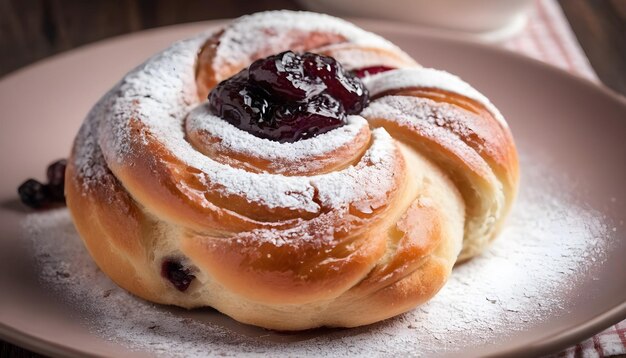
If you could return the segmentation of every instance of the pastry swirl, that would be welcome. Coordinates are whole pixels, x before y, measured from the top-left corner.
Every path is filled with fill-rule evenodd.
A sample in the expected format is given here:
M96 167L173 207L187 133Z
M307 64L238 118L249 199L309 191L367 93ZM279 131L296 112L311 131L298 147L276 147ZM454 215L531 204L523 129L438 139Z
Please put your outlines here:
M94 260L118 285L147 300L190 308L209 305L242 322L280 330L295 330L323 326L359 326L394 316L430 299L444 284L455 262L476 255L496 236L515 196L518 178L516 152L510 132L501 114L483 95L458 78L445 72L422 68L406 54L387 41L339 19L312 13L277 11L244 16L224 28L176 43L129 73L93 107L76 138L67 171L66 196L75 224ZM396 69L368 77L364 81L373 99L361 114L349 116L346 125L308 139L285 144L258 138L211 114L204 99L218 82L233 76L252 61L284 50L307 51L333 56L348 69L382 66ZM176 284L166 272L171 267L186 279Z

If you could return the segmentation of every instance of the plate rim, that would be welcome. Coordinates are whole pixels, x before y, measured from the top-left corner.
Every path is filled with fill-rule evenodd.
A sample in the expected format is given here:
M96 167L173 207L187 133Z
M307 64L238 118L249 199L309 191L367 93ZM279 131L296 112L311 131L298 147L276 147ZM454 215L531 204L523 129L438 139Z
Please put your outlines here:
M376 28L385 32L408 36L414 36L463 45L470 45L478 48L482 51L494 52L498 54L556 74L569 80L573 80L579 84L610 98L626 110L626 97L601 84L586 78L575 75L555 66L547 64L539 60L502 48L470 38L459 38L454 35L436 30L403 23L394 23L390 21L348 17L347 20L365 28ZM527 346L520 346L499 351L489 356L506 356L513 357L546 354L564 349L582 341L621 321L626 319L626 300L576 327L566 327L559 331L549 334ZM51 62L62 61L66 57L71 56L78 52L89 51L100 46L104 46L130 38L156 34L186 27L190 28L203 26L206 30L229 22L234 19L216 19L212 20L184 23L147 29L111 37L80 46L39 60L10 72L0 77L0 83L12 80L24 73L45 65ZM0 321L0 338L5 341L36 352L56 356L69 356L74 357L97 356L99 355L42 338L8 325Z
M82 351L73 347L61 344L50 340L46 340L23 331L19 330L0 321L0 338L6 342L31 351L44 355L59 357L95 357L99 356L90 352Z

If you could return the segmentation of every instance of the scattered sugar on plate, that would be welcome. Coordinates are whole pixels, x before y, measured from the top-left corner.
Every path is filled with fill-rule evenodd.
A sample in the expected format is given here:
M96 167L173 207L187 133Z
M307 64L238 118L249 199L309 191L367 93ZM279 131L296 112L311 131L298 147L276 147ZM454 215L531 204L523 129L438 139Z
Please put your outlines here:
M33 255L37 260L43 284L53 289L59 297L78 312L92 333L133 350L144 351L153 355L196 357L211 355L244 356L263 354L282 356L328 355L341 357L368 354L406 354L427 356L462 351L467 348L503 340L519 331L526 330L554 315L565 314L567 292L575 289L581 274L603 261L610 228L600 213L574 201L566 192L574 187L565 179L555 176L554 172L533 162L532 158L522 158L522 185L518 201L502 235L483 255L455 268L447 285L428 303L403 315L374 325L352 329L323 329L291 334L278 333L240 324L210 309L187 311L155 305L132 296L112 283L93 263L73 227L68 211L64 209L28 215L23 222L24 231L32 242Z

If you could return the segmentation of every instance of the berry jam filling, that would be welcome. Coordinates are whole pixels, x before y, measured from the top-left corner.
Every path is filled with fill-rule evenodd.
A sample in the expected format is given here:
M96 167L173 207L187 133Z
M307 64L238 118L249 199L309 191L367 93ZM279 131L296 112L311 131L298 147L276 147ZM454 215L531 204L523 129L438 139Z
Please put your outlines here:
M30 207L37 209L46 208L65 203L64 190L65 173L66 165L66 160L58 160L47 167L47 184L42 183L34 179L29 179L22 183L18 188L18 192L21 202Z
M360 78L392 70L396 69L395 68L384 66L370 66L372 67L368 67L357 69L352 71L354 75Z
M358 77L347 71L333 58L311 53L298 54L289 51L255 61L250 67L216 86L209 94L209 110L235 126L256 136L280 142L293 142L315 136L346 124L346 115L360 113L369 103L368 91Z
M191 274L191 270L189 268L185 268L180 262L171 259L167 259L163 261L161 268L161 275L165 278L169 280L178 290L182 292L186 291L191 283L195 277L195 275Z

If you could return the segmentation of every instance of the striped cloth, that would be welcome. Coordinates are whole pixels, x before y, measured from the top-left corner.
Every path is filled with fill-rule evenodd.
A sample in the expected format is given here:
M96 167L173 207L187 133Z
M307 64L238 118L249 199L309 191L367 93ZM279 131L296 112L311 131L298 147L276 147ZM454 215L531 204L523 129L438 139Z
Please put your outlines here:
M535 0L534 5L530 10L526 27L517 35L502 42L501 45L506 48L550 64L577 75L599 83L598 78L589 63L561 9L556 0Z
M534 5L529 13L527 24L521 32L513 37L503 41L500 45L512 51L520 53L550 64L587 79L599 83L598 78L589 63L561 9L556 0L535 0ZM551 357L584 358L597 358L626 355L626 319L600 333L576 345L554 355Z
M576 345L554 355L551 357L580 358L596 358L620 356L626 355L626 320L612 326L604 331Z

